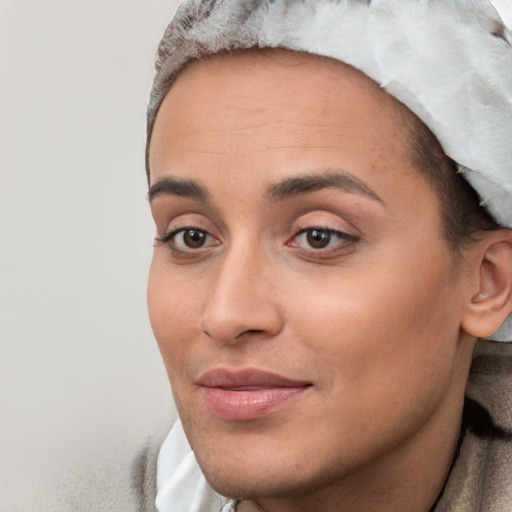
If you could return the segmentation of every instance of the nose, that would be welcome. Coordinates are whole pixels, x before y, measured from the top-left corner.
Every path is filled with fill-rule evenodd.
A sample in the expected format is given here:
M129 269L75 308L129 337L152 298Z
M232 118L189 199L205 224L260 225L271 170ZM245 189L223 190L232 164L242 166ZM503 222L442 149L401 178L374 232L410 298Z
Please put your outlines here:
M233 250L219 263L212 281L211 292L206 302L201 322L201 329L205 334L218 343L233 345L244 339L265 339L273 337L281 331L283 323L282 316L278 306L274 283L276 278L275 272L269 262L255 251L247 249Z

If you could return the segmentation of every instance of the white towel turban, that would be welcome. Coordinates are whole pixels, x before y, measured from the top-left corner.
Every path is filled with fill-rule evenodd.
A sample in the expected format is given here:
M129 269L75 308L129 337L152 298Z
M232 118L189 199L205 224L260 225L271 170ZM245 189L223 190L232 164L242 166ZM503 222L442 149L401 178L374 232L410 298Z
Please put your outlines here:
M148 111L148 149L154 121L160 105L180 70L191 60L228 50L279 47L334 58L361 70L417 115L437 137L447 155L456 162L461 173L478 193L482 204L501 226L512 228L512 37L489 2L484 0L190 0L183 3L160 43L156 74ZM512 315L491 339L497 341L512 341Z

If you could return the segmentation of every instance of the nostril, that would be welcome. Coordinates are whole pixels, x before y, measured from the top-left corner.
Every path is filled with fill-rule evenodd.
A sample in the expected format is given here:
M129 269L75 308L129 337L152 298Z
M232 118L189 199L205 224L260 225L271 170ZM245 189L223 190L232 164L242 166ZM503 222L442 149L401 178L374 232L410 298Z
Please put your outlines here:
M241 337L247 334L261 334L265 332L264 330L251 329L243 332L238 336Z
M240 341L244 338L250 338L256 336L265 334L265 330L261 329L249 329L243 331L239 334L232 338L232 342L237 343L235 342ZM202 332L209 338L215 341L219 341L206 329L202 329Z
M203 329L202 330L202 331L205 335L211 339L213 339L213 338L209 332L207 330Z

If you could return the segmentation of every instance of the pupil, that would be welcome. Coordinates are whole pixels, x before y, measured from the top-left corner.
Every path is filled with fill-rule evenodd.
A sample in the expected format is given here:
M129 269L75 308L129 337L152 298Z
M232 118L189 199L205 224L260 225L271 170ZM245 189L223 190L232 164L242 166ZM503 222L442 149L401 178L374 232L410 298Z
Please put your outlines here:
M188 247L195 248L199 248L204 244L206 236L203 231L196 230L187 230L184 234L184 242Z
M330 241L330 235L324 231L314 229L307 232L307 240L311 247L318 248L322 248L327 246Z

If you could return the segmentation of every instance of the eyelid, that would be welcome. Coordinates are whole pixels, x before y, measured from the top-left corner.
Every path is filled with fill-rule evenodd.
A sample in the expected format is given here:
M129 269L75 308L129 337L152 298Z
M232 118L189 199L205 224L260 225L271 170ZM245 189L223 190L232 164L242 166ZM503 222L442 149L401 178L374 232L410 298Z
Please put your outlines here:
M182 232L191 231L200 231L206 233L210 237L218 241L217 237L214 236L209 230L199 227L191 225L186 225L186 226L175 228L177 229L172 229L168 231L162 235L155 236L155 241L161 243L168 243L177 235Z
M208 215L206 215L202 212L188 210L163 211L159 219L154 221L158 232L156 239L158 241L167 241L172 234L184 229L195 229L207 232L218 238L218 230Z
M177 260L185 260L198 258L202 258L212 252L210 251L222 243L219 231L214 223L209 217L200 212L190 211L177 211L176 213L168 212L166 219L161 218L161 223L157 223L158 234L155 238L155 246L165 246L170 253L171 257ZM183 238L188 230L193 230L207 234L203 245L196 246L190 244Z
M331 235L335 235L344 240L351 241L355 241L359 238L339 229L335 229L317 225L313 225L305 228L298 228L294 233L292 239L294 239L301 235L310 231L321 231Z
M172 201L167 198L163 198L156 206L152 205L152 214L157 233L161 237L176 229L190 227L207 231L217 236L221 229L223 229L223 225L218 216L207 209L198 208L197 205L192 205L186 201ZM156 200L159 201L160 197Z
M191 262L200 261L212 254L212 250L221 244L220 240L213 235L207 230L189 225L170 230L163 235L156 238L155 242L160 245L165 246L176 263L181 262L186 263L187 261ZM188 230L193 230L202 232L206 234L205 243L197 247L190 247L182 240L177 240L181 233L184 235Z
M346 232L341 229L331 228L326 226L316 225L313 225L302 228L297 228L294 233L294 236L297 236L306 232L314 230L326 232L326 233L340 235L344 238L356 238L356 237Z
M311 212L298 219L294 227L292 236L287 240L286 245L299 253L309 258L318 259L328 259L343 255L353 250L355 245L360 241L359 230L353 226L347 227L347 222L342 218L329 212L321 211ZM331 236L325 247L315 247L305 240L301 241L301 237L305 237L307 233L316 230ZM353 234L355 230L358 234ZM335 237L334 241L331 237Z

